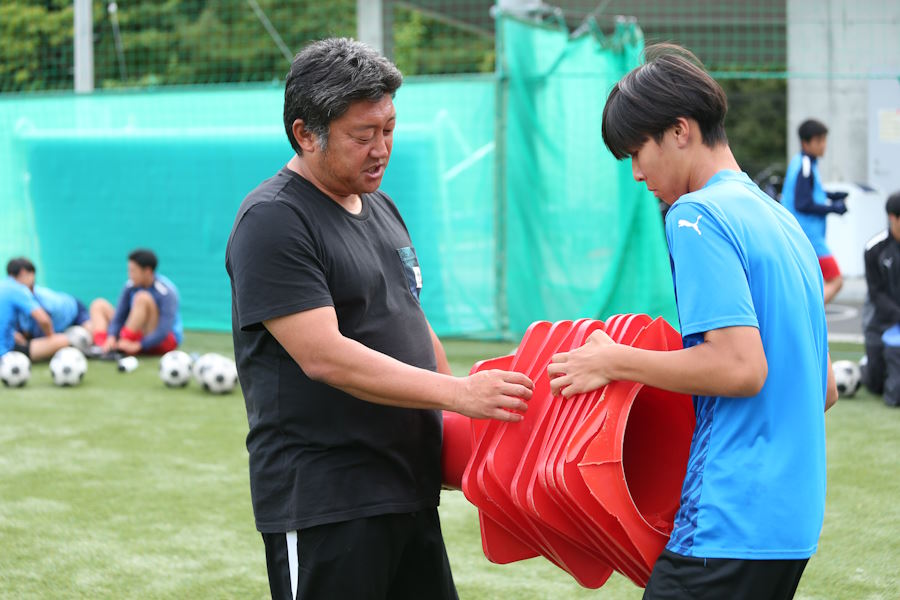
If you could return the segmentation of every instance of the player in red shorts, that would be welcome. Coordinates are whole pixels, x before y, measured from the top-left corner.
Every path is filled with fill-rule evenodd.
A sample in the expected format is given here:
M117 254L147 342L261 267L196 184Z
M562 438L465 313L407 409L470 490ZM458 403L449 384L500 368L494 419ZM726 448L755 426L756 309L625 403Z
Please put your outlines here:
M183 338L183 328L179 310L179 295L176 287L169 279L156 273L157 257L151 250L137 249L128 256L128 278L115 308L105 299L100 298L91 303L90 312L92 321L95 325L94 343L105 353L116 351L131 355L138 354L162 355L178 347Z
M794 215L816 252L824 279L824 299L826 304L831 301L843 285L843 278L836 262L826 242L826 226L828 214L842 215L848 211L844 200L848 193L842 192L828 192L823 188L818 169L818 159L824 155L827 145L827 127L822 123L813 119L803 121L798 130L801 144L801 152L794 157L788 166L783 185L781 203Z

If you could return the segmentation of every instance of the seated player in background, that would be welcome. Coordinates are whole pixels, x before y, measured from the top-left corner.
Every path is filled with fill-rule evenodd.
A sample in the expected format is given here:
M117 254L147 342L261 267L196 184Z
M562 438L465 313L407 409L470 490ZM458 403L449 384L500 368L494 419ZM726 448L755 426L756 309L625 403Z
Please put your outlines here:
M866 358L861 370L862 382L872 393L883 394L884 403L890 406L900 406L900 347L884 342L882 336L890 329L900 323L900 190L888 198L885 206L888 219L888 228L874 237L867 243L864 258L867 293L863 308L863 324Z
M123 288L115 308L105 299L99 298L91 302L90 317L94 327L94 342L105 353L116 351L131 355L140 354L151 354L160 355L175 349L183 340L183 329L179 309L179 295L176 287L168 278L155 272L158 262L154 252L148 249L137 249L129 254L127 266L128 280Z
M801 152L794 157L788 166L783 185L781 202L795 217L815 249L824 280L824 299L826 304L831 301L843 285L843 279L838 265L826 243L826 218L829 213L843 215L847 210L844 200L847 196L847 192L827 192L823 189L818 169L817 159L823 156L826 150L828 129L824 124L816 120L810 119L803 122L798 129L801 145Z
M73 325L80 325L92 333L92 326L88 309L83 303L72 295L35 284L36 268L28 258L18 257L10 260L7 265L7 274L25 286L31 291L41 307L48 313L51 318L54 332L61 333ZM28 314L23 314L19 316L17 330L27 338L32 339L41 337L45 335L37 321Z
M54 333L52 321L49 315L40 305L27 286L21 283L12 276L8 276L0 282L0 356L11 351L20 351L34 361L48 359L58 350L70 344L66 335ZM43 335L39 339L29 340L16 330L18 319L24 315L29 316L39 327Z

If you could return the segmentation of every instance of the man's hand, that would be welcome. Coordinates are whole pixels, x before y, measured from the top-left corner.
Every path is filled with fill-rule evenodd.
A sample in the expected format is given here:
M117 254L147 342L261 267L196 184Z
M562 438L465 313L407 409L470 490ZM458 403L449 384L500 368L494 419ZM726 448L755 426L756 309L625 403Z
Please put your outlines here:
M141 348L141 343L133 340L120 339L116 345L117 349L129 355L134 355L140 352Z
M554 355L548 367L548 374L550 378L551 392L555 395L562 395L567 398L577 394L594 390L604 386L612 380L608 367L610 354L618 350L618 346L604 331L596 330L588 338L584 345L571 351Z
M489 370L476 373L463 379L460 393L455 398L452 410L469 417L479 419L488 418L512 422L517 422L523 419L522 413L528 409L525 401L531 398L534 383L523 373L495 370Z
M27 340L23 334L17 330L13 330L14 343L19 346L27 346Z

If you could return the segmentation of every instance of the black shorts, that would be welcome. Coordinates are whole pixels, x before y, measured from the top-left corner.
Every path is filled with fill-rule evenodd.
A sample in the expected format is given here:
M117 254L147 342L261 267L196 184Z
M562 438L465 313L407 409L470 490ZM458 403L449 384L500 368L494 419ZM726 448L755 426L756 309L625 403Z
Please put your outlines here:
M72 325L82 325L90 319L90 315L89 310L80 300L76 299L77 309L77 313Z
M808 559L789 560L708 559L683 556L664 550L655 564L643 596L643 600L790 600L794 595Z
M273 600L329 600L340 599L369 600L458 600L440 528L437 509L427 509L413 513L383 515L312 527L288 533L263 533L270 589Z

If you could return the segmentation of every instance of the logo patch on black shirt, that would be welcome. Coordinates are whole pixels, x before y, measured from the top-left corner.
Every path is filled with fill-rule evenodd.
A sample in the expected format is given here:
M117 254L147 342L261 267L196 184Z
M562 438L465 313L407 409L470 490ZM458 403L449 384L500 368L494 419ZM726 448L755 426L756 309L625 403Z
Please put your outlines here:
M412 247L405 247L397 249L397 251L403 267L407 282L410 291L417 300L419 299L422 286L422 280L421 271L415 251Z

